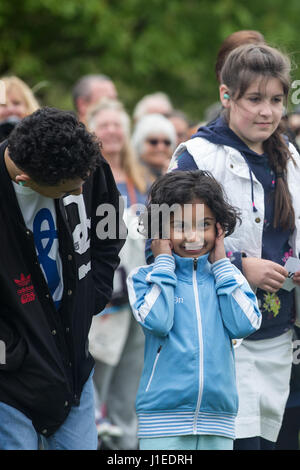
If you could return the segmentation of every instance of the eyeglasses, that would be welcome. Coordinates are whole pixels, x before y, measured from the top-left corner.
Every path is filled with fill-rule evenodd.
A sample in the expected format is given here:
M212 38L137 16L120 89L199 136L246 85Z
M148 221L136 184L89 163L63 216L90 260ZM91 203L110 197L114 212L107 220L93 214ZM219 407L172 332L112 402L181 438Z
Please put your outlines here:
M160 143L162 143L166 146L169 147L171 145L171 141L167 139L163 139L151 138L152 139L147 139L147 141L150 145L155 146L156 146Z

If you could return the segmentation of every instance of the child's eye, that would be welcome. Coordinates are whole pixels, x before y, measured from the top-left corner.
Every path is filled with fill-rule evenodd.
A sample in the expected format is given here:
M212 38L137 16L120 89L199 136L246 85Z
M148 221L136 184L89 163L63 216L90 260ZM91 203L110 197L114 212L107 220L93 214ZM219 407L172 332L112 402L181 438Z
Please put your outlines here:
M204 228L202 227L206 227L210 226L211 222L209 221L205 221L201 223L200 226L200 227Z
M281 103L283 101L281 97L275 97L274 99L273 97L273 102L276 103Z

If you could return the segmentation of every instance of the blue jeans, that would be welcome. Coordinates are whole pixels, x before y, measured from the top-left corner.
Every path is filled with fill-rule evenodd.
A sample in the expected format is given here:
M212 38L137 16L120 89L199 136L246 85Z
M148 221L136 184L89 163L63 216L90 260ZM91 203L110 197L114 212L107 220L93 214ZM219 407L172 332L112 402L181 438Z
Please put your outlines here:
M37 433L34 428L30 419L21 412L12 407L0 402L0 450L37 450L41 448L48 450L97 450L97 432L95 422L94 391L93 386L92 373L83 388L80 401L80 405L72 407L69 414L64 422L54 434L47 438Z

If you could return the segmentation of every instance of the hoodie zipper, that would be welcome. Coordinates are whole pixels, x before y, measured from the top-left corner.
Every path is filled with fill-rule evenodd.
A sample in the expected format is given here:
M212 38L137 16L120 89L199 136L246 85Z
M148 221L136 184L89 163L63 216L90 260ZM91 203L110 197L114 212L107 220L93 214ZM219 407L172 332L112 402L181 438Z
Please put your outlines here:
M202 327L201 316L199 300L197 280L197 262L198 262L197 258L193 258L193 288L195 300L196 311L198 331L199 351L199 385L198 396L195 413L193 427L193 433L196 434L197 432L197 419L199 414L200 406L202 398L203 390L203 348Z
M150 377L145 391L147 392L148 391L152 381L155 371L158 359L159 359L160 351L161 353L162 346L160 345L157 351L156 355L152 369Z

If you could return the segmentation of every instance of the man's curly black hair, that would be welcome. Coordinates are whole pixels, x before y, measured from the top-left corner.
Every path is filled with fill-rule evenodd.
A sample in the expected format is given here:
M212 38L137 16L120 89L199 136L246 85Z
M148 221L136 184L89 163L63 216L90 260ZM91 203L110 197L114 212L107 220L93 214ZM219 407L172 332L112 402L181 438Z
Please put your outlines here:
M80 178L84 180L94 171L100 160L101 156L99 143L94 135L87 131L83 123L79 122L74 113L48 107L43 107L22 120L13 130L8 139L8 146L9 156L16 166L28 174L35 183L54 186L65 180Z
M164 204L170 207L175 204L183 205L190 203L195 199L199 199L208 206L225 232L225 236L232 234L235 228L237 221L241 222L239 211L228 203L223 188L209 172L200 170L193 171L175 171L165 174L157 179L150 187L146 211L141 214L139 231L149 239L152 235L150 231L155 227L159 228L158 236L162 239L163 227L162 213L160 207Z

